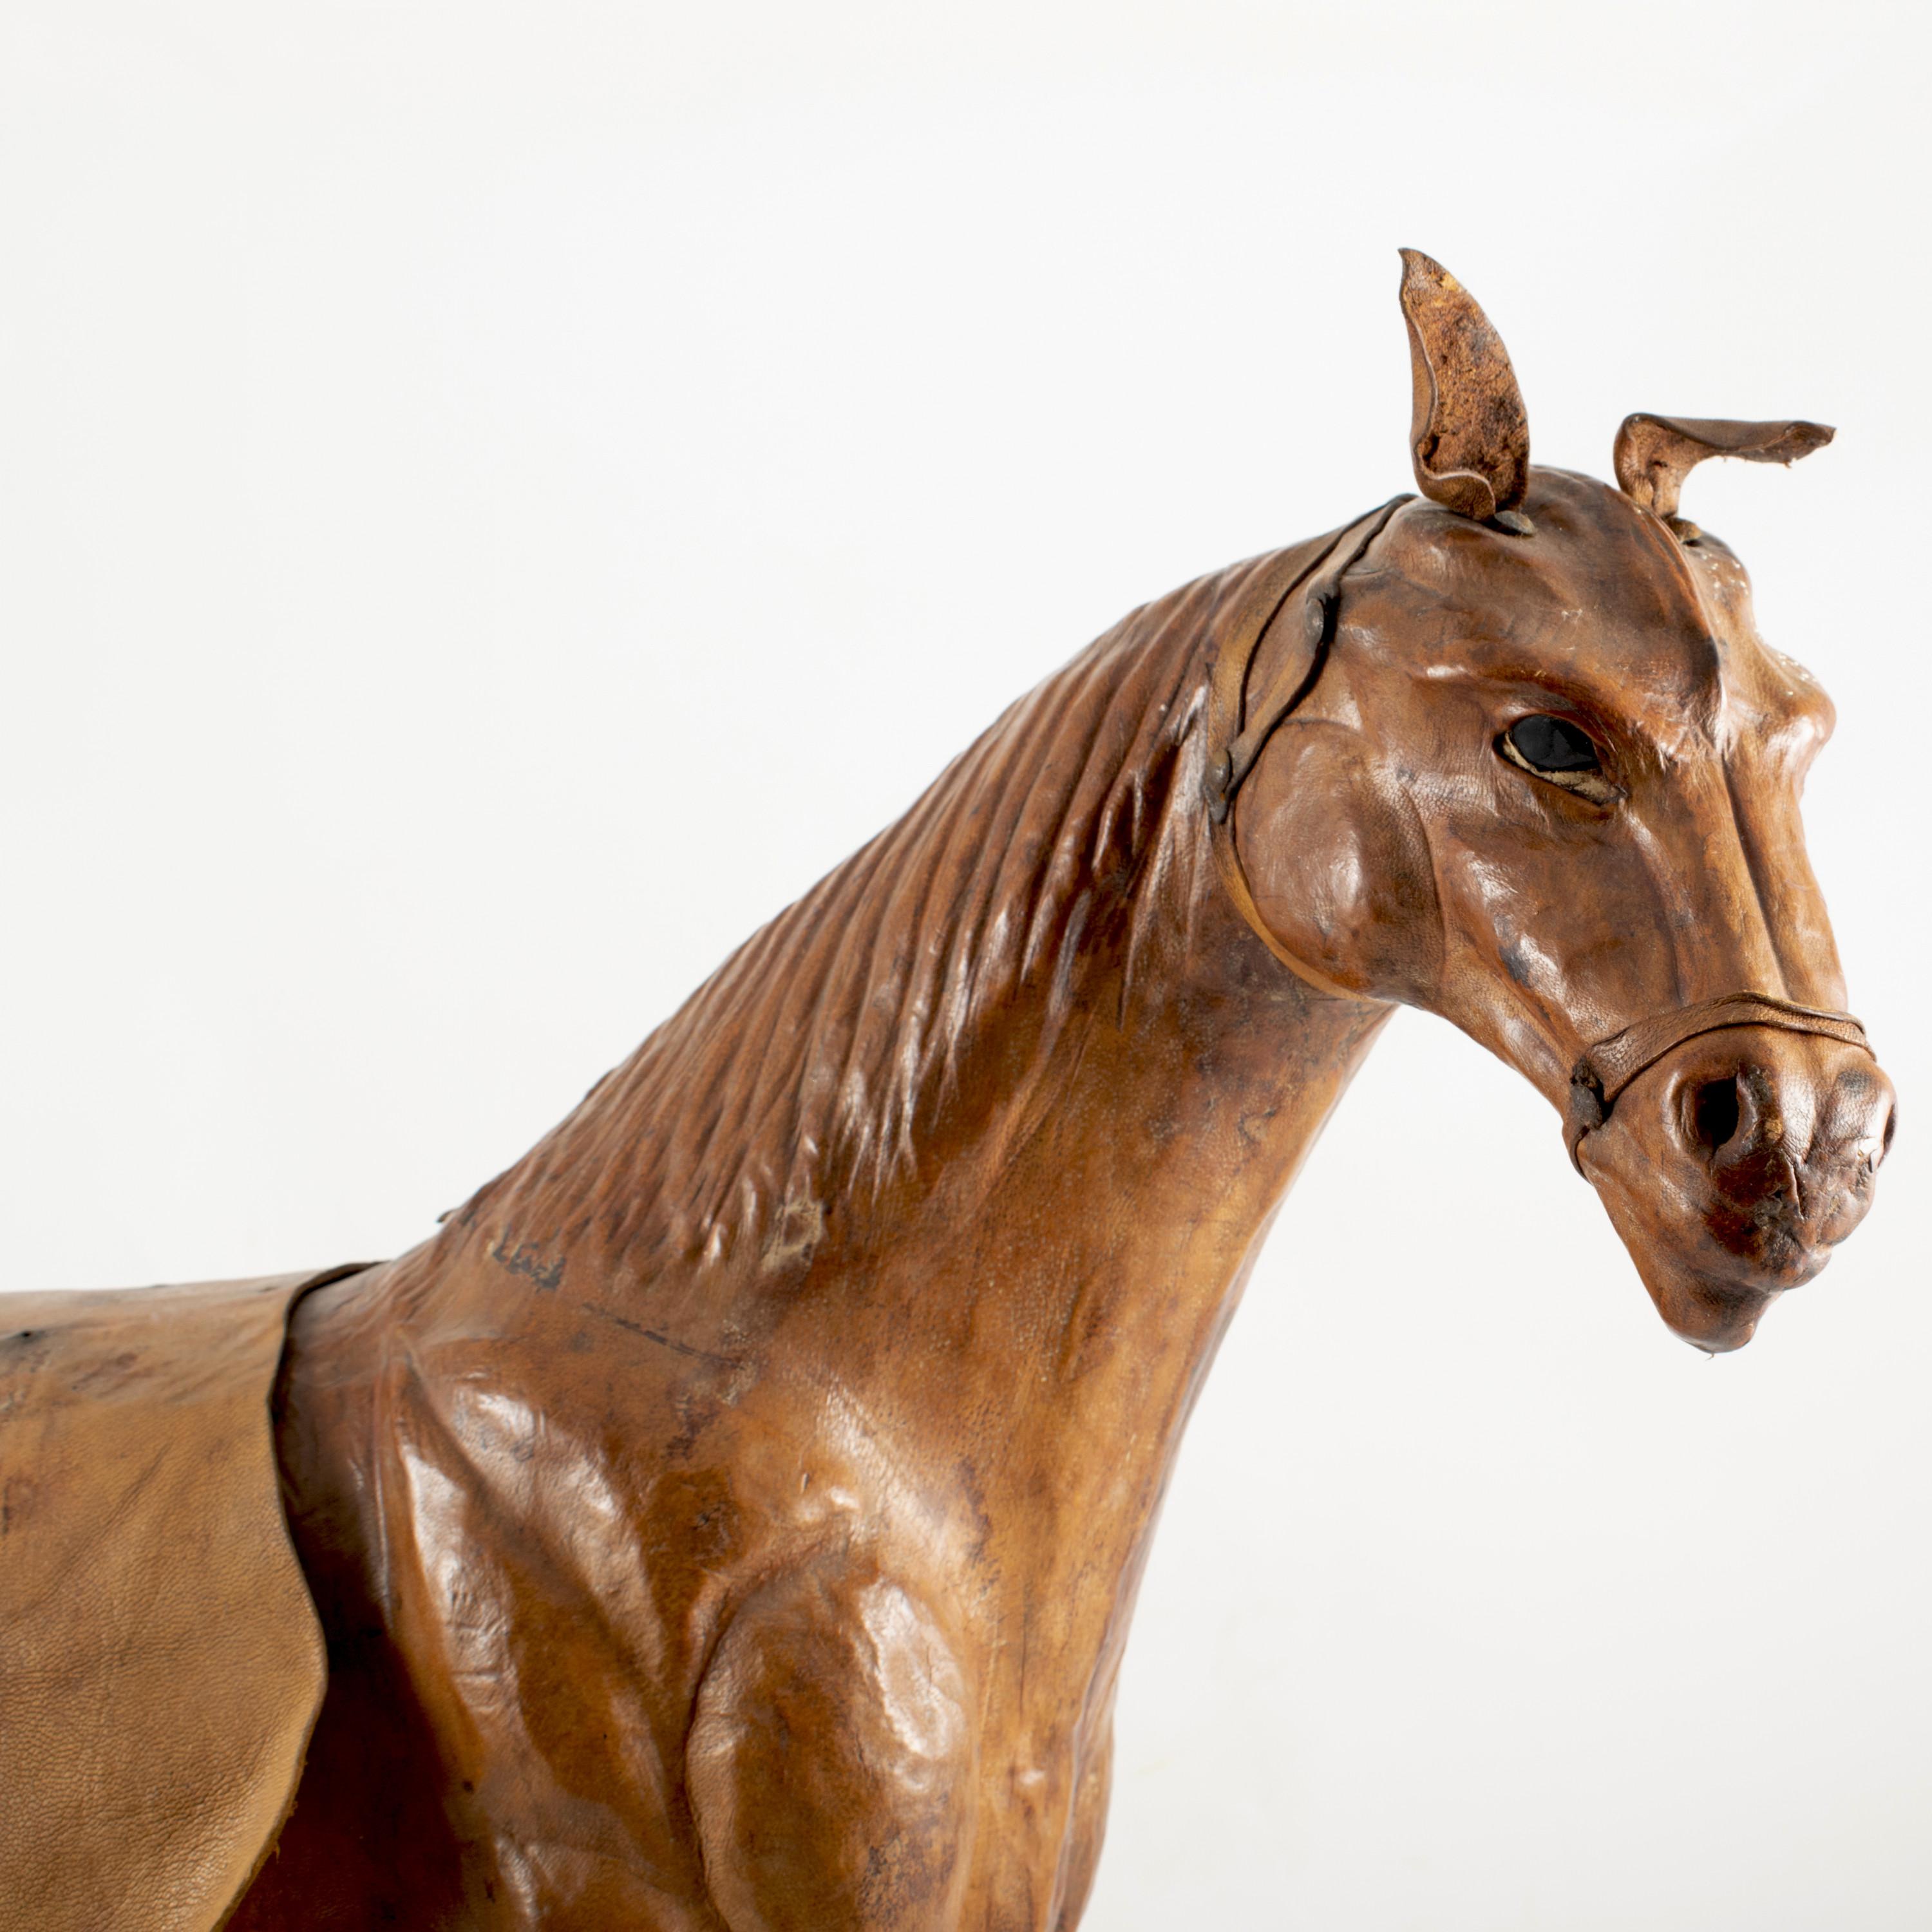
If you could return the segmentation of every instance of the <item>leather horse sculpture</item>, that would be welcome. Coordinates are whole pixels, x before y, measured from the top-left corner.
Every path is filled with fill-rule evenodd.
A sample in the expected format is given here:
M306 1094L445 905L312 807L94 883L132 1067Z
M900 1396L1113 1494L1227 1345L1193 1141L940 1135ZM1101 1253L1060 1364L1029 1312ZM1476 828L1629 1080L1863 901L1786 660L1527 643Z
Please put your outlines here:
M1891 1130L1892 1092L1848 1013L1826 914L1803 854L1797 799L1831 706L1808 673L1760 640L1737 559L1677 513L1685 473L1712 454L1788 461L1828 439L1816 426L1630 418L1616 442L1616 486L1530 465L1526 414L1504 350L1476 303L1433 261L1406 253L1401 294L1413 352L1414 497L1192 584L1132 614L1008 712L896 824L756 935L537 1148L397 1262L223 1287L15 1299L0 1312L0 1920L44 1928L650 1928L667 1932L1072 1927L1081 1916L1102 1837L1117 1672L1166 1472L1258 1247L1310 1142L1396 1003L1442 1014L1519 1070L1549 1099L1666 1322L1701 1348L1732 1349L1863 1216Z

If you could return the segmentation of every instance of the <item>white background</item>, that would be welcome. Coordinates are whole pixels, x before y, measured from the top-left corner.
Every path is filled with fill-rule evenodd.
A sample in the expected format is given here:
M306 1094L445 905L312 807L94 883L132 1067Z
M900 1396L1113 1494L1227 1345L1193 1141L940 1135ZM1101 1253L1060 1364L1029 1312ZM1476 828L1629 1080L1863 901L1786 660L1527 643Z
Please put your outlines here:
M1927 1192L1925 498L1925 28L1906 5L1030 5L154 4L11 0L0 16L0 617L8 731L0 770L4 1286L107 1285L268 1270L394 1252L530 1142L748 931L886 820L999 708L1136 602L1224 561L1325 528L1408 484L1396 245L1436 253L1474 287L1511 346L1540 460L1603 472L1626 410L1832 420L1839 442L1797 470L1700 470L1685 504L1753 565L1766 631L1821 674L1842 714L1808 808L1852 991L1904 1096L1905 1126L1869 1227L1738 1357L1709 1363L1668 1335L1528 1087L1438 1022L1399 1018L1306 1171L1208 1389L1174 1481L1125 1678L1113 1828L1090 1924L1430 1932L1884 1932L1932 1924L1932 1669L1926 1648L1932 1318L1919 1217Z

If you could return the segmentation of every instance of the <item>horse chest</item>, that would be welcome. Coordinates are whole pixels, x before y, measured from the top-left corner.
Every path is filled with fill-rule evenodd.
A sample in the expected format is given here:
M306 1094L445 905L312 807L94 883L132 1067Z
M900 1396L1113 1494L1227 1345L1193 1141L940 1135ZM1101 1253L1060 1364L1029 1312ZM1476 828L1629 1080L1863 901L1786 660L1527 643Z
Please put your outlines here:
M886 1446L877 1418L855 1438L853 1420L804 1441L780 1436L770 1406L748 1400L683 1450L614 1451L614 1420L470 1379L399 1434L392 1480L408 1496L407 1564L398 1569L396 1634L452 1766L449 1809L511 1924L537 1924L616 1868L675 1894L679 1870L700 1869L746 1910L767 1893L818 1898L830 1924L860 1901L910 1924L981 1891L1012 1900L1010 1922L1030 1923L1048 1896L1079 1818L1083 1772L1106 1744L1093 1693L1115 1592L1070 1576L1033 1580L1044 1498L994 1486L962 1523L908 1500L925 1476L914 1445Z

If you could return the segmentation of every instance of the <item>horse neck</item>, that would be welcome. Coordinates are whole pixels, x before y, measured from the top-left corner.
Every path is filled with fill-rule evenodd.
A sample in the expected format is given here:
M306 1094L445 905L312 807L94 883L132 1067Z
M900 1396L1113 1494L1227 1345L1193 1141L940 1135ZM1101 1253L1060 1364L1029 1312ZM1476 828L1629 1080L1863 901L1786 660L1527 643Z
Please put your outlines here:
M923 1187L895 1190L860 1235L890 1277L896 1252L909 1256L907 1288L935 1326L972 1337L974 1353L1009 1390L1008 1418L1022 1433L1030 1417L1050 1458L1082 1436L1139 1446L1157 1472L1163 1468L1269 1225L1306 1153L1392 1008L1315 993L1280 965L1249 930L1207 866L1174 869L1192 902L1163 910L1160 929L1186 936L1165 964L1142 960L1128 980L1115 960L1092 958L1070 1019L1057 1027L1045 998L1008 1014L982 1064L1027 1066L1025 1077L987 1088L978 1107L964 1106L922 1164Z
M1314 992L1278 963L1232 906L1213 863L1201 797L1202 628L1186 602L1213 586L1176 598L1166 632L1098 646L1042 692L1049 711L1082 677L1097 686L1070 758L1037 756L1019 707L900 824L755 939L554 1133L398 1268L362 1320L366 1348L407 1361L434 1403L477 1366L474 1339L532 1322L600 1317L554 1349L510 1360L554 1408L557 1362L613 1324L669 1376L758 1376L746 1402L808 1400L792 1421L807 1433L828 1415L867 1444L855 1467L904 1471L967 1546L997 1521L1000 1571L1016 1591L1064 1605L1068 1670L1099 1684L1118 1661L1157 1505L1181 1432L1267 1227L1309 1148L1390 1009ZM1110 748L1096 714L1126 688L1137 719ZM613 1384L646 1418L654 1382ZM394 1317L424 1338L399 1349ZM1031 772L1060 772L1057 799Z
M754 938L542 1144L467 1204L436 1248L472 1246L539 1286L562 1273L703 1310L812 1288L839 1298L838 1278L905 1279L906 1304L923 1318L1000 1331L999 1300L1114 1326L1123 1334L1148 1307L1184 1304L1190 1348L1208 1348L1256 1238L1387 1008L1313 993L1276 962L1232 908L1212 860L1201 796L1205 690L1218 636L1280 557L1238 566L1137 611L1008 711L905 817ZM1012 1331L1013 1363L1024 1366L1024 1320Z
M1314 993L1274 959L1228 902L1210 866L1170 872L1201 884L1203 896L1156 908L1156 928L1174 941L1130 974L1102 950L1085 955L1066 1017L1045 993L1011 1004L963 1068L955 1102L911 1174L844 1223L794 1290L811 1314L787 1372L868 1439L863 1466L923 1471L937 1537L965 1550L988 1539L981 1610L1016 1639L1018 1682L1000 1682L1022 1708L1055 1709L1056 1687L1080 1699L1084 1751L1103 1727L1156 1516L1182 1433L1268 1228L1302 1160L1392 1008Z
M645 1283L742 1276L789 1291L836 1250L889 1265L898 1250L929 1256L948 1232L926 1217L967 1212L986 1238L1039 1210L1054 1223L1032 1252L1082 1280L1181 1270L1190 1298L1226 1290L1386 1008L1312 993L1277 964L1232 907L1212 860L1201 798L1206 686L1220 634L1281 557L1234 566L1137 611L1008 711L898 822L755 937L544 1142L468 1204L437 1247L480 1240L538 1280L563 1265Z

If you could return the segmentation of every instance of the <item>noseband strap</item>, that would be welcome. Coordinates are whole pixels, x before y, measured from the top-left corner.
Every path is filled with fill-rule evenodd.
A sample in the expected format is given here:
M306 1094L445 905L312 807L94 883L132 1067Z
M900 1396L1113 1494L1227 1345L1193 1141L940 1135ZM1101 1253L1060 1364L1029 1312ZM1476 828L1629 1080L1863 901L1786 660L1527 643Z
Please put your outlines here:
M1571 1075L1565 1138L1573 1164L1581 1170L1580 1150L1582 1137L1606 1120L1618 1096L1636 1078L1686 1040L1730 1027L1761 1026L1828 1038L1870 1052L1862 1022L1847 1013L1811 1007L1768 995L1739 992L1646 1018L1594 1045L1579 1059Z

